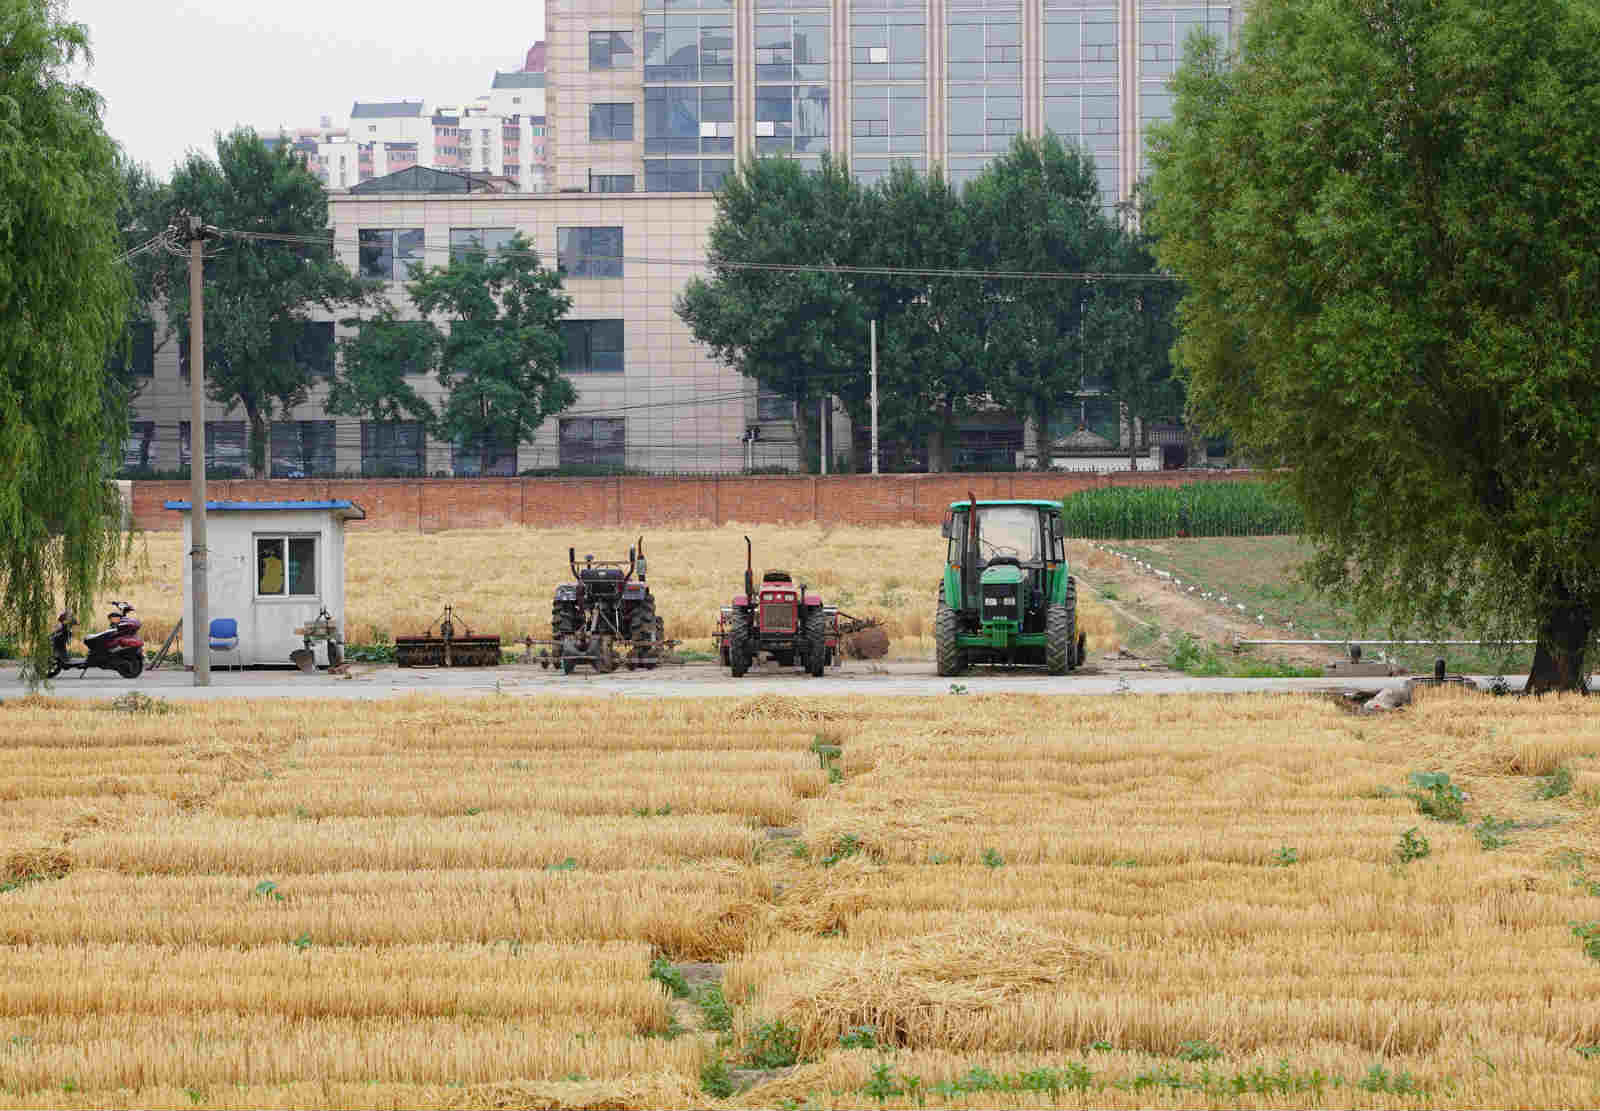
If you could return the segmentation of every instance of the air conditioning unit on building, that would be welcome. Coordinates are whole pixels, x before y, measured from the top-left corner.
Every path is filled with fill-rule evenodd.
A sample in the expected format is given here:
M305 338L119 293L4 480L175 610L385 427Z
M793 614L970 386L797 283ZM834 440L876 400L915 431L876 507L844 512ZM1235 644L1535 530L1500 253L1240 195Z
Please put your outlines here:
M868 59L869 63L878 64L888 63L888 52L886 47L871 47L868 51Z

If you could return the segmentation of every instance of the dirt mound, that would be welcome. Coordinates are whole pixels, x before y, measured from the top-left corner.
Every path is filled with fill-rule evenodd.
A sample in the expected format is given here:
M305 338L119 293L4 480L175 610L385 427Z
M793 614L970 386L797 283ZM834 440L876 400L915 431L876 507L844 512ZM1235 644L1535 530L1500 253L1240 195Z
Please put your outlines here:
M873 1026L880 1044L905 1047L937 1046L955 1051L974 1047L976 1015L1024 992L1064 982L1098 963L1100 956L1060 937L1027 926L1004 921L927 935L848 958L821 961L816 975L793 984L779 1004L780 1014L800 1031L802 1057L836 1045L841 1035L858 1026Z

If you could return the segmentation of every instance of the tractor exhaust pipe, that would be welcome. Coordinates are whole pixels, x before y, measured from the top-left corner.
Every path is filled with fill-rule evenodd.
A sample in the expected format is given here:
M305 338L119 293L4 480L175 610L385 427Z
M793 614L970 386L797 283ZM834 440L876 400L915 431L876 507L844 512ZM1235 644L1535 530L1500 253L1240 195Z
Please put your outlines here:
M753 567L753 550L750 538L746 534L744 538L747 546L747 566L745 574L745 589L747 601L751 600L754 594Z
M970 605L977 591L974 580L978 550L978 536L977 509L975 493L969 488L969 510L967 535L962 558L962 591L961 608L965 609Z

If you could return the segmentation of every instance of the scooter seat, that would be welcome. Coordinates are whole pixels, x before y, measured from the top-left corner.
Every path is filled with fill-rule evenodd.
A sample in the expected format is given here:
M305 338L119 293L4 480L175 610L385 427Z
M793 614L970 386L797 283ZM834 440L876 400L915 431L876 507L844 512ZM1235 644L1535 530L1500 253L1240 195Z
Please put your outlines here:
M119 630L114 629L107 629L97 633L85 635L82 639L86 645L109 636L115 636Z

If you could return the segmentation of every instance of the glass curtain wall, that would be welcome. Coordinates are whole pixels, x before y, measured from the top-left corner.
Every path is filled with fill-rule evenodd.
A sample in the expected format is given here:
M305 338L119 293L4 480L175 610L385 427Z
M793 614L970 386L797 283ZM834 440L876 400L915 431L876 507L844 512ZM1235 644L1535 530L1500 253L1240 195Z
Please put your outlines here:
M1172 113L1172 94L1167 83L1182 60L1185 44L1190 34L1199 30L1206 30L1220 41L1225 49L1230 45L1233 8L1227 4L1186 4L1169 7L1145 3L1142 8L1140 24L1140 105L1141 135L1148 135L1148 124L1170 120ZM1148 138L1139 153L1139 175L1141 179L1149 174L1147 162Z
M923 0L855 0L851 12L851 168L859 180L869 183L885 177L894 163L905 162L919 170L927 170L927 101L925 81L927 73L927 19Z
M732 0L646 0L644 14L644 160L646 192L688 192L714 189L732 168L734 147L733 83L734 19Z
M974 178L995 155L1006 150L1022 128L1022 6L1020 0L951 0L947 12L947 135L949 180L958 185Z
M829 41L830 15L827 0L758 0L755 30L755 149L757 154L785 154L811 161L831 149L829 129Z
M1075 143L1094 156L1103 204L1110 212L1117 201L1120 160L1118 56L1118 9L1103 0L1045 0L1042 39L1044 124L1065 142Z

